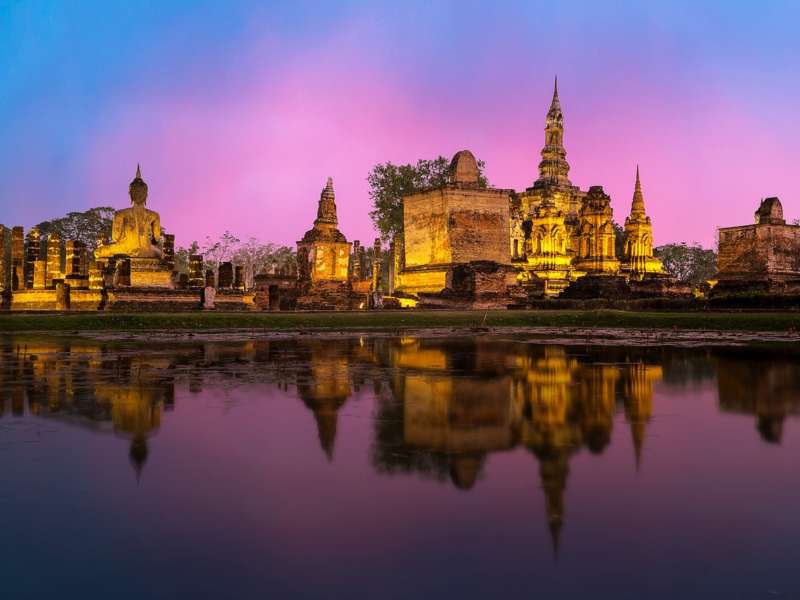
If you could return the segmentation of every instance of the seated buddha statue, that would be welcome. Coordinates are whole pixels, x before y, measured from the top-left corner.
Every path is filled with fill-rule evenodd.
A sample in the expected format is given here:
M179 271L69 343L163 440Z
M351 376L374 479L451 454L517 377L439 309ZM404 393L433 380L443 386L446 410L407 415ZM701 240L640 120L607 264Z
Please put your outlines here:
M115 212L112 224L112 241L98 246L94 253L96 258L108 258L118 255L126 255L133 258L162 258L162 252L160 246L161 231L159 214L145 207L148 191L148 185L142 179L140 169L138 165L135 177L129 186L129 190L132 206Z

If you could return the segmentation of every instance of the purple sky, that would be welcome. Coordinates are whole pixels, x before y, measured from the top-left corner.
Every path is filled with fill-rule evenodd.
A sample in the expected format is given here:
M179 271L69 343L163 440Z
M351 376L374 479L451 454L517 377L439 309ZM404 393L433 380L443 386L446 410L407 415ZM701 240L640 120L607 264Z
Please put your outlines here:
M150 188L149 203L181 245L229 230L240 237L292 244L310 227L326 177L334 178L341 229L349 239L373 239L366 175L376 162L410 162L468 148L485 161L492 185L522 189L535 179L554 74L558 73L572 181L582 187L601 183L612 197L616 220L622 223L629 210L636 163L640 165L647 209L653 219L656 244L680 240L712 245L716 227L749 223L761 197L779 195L788 219L800 217L797 197L800 126L796 117L800 42L794 31L800 9L791 3L689 2L652 3L546 2L328 3L293 4L156 2L137 5L87 1L80 4L17 2L0 7L0 174L5 186L0 201L0 223L26 225L97 205L128 206L127 186L139 161Z

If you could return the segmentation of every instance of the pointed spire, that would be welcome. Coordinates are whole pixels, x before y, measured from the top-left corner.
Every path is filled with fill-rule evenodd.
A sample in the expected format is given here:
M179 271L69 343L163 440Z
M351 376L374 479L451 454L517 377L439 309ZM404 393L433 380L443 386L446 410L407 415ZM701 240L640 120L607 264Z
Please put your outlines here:
M553 95L548 115L561 112L560 101L559 102L557 75L555 77Z
M137 163L137 168L136 172L135 179L142 179L140 167L139 163Z
M631 216L645 217L645 211L644 200L641 185L639 167L637 163L636 172L635 189L632 201L631 210Z
M318 215L315 224L324 223L336 225L338 222L336 211L335 196L332 177L328 177L326 184L321 193L318 209Z
M637 421L631 421L630 425L631 429L635 458L635 464L636 472L639 472L641 466L643 446L645 436L646 422L642 420Z

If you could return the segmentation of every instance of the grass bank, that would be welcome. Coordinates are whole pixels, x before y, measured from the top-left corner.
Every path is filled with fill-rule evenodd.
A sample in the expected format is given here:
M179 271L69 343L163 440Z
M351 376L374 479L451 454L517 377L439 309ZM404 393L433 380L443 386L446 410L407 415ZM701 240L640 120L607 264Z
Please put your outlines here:
M408 328L533 327L606 327L646 329L659 328L758 331L775 331L800 330L800 313L668 312L631 312L616 310L549 310L543 311L395 311L324 313L231 313L197 312L175 313L120 313L0 314L0 332L40 331L61 332L88 331L145 331L150 330L201 331L247 329L252 330L388 330Z

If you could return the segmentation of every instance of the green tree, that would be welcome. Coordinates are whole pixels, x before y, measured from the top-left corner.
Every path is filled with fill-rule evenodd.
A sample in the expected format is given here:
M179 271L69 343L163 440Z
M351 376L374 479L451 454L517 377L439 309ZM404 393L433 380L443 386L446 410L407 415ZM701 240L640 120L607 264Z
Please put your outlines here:
M446 157L440 156L432 160L418 160L416 164L396 165L390 162L375 165L367 177L373 208L370 215L384 243L403 230L403 216L402 197L429 189L442 186L448 181L450 162ZM484 173L485 162L477 161L480 175L479 183L483 188L489 185Z
M91 252L96 248L98 239L102 237L110 237L115 209L108 207L95 207L83 212L71 212L63 217L41 222L36 226L40 231L43 238L48 236L52 233L57 233L65 241L69 240L82 241Z
M625 234L624 227L615 221L612 222L615 235L615 254L617 258L621 258L624 252Z
M175 262L175 271L188 274L189 256L193 254L198 254L199 250L199 245L197 241L193 241L189 248L180 247L175 250L174 260Z
M683 282L696 286L715 276L716 272L716 262L717 256L714 250L702 248L699 244L688 245L684 243L678 244L669 244L655 248L654 254L663 262L666 272Z

